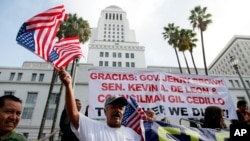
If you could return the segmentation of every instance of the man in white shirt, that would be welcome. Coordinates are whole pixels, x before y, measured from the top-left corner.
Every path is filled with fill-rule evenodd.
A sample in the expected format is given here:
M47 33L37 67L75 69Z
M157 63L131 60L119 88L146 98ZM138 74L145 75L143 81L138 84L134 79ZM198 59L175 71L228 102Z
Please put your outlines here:
M142 139L141 138L135 131L130 128L122 126L121 123L125 109L125 104L126 106L128 102L127 102L126 98L117 96L110 96L106 101L104 107L104 111L106 118L107 124L102 123L98 121L93 120L87 117L83 114L79 112L78 112L76 104L73 90L72 86L71 77L69 73L63 69L59 71L58 72L61 80L64 84L66 88L65 101L66 109L68 117L71 123L71 128L80 141L139 141Z

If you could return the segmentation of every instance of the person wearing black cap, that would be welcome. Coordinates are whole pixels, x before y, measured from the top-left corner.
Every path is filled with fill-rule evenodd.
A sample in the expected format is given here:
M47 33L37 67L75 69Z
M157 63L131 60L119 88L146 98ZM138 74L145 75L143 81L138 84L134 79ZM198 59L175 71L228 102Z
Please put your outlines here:
M104 114L105 112L106 120L107 124L93 120L87 117L83 114L79 112L78 111L76 106L74 94L72 86L71 77L69 73L63 69L59 71L58 72L59 76L61 80L64 84L66 89L65 100L65 102L67 114L71 123L71 128L80 141L140 141L141 137L132 129L127 127L122 126L121 123L127 102L126 98L119 96L117 96L113 95L107 98L105 103L104 106Z

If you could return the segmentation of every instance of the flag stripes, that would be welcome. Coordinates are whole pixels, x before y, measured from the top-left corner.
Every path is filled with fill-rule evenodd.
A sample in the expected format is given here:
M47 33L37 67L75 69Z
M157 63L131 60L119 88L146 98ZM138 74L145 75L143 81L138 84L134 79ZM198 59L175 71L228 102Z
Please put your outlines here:
M77 37L68 37L70 38L65 38L55 43L54 47L51 53L50 54L50 59L52 64L57 68L65 67L66 66L74 59L78 57L83 56L83 54L80 45L79 38Z

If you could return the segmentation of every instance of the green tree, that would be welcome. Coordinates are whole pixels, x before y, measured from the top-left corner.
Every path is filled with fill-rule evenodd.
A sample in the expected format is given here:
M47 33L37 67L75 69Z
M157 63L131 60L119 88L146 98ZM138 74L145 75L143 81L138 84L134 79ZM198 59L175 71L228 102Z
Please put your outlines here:
M206 13L207 7L196 6L192 11L191 9L191 16L189 18L191 24L193 28L193 29L198 28L200 30L201 38L202 48L204 64L205 70L205 74L208 75L208 71L206 63L205 51L204 44L203 36L203 32L206 31L208 24L211 24L212 22L212 20L210 19L212 15L208 13Z
M78 36L81 43L84 43L89 40L91 32L90 30L89 23L85 20L84 20L80 17L79 19L77 15L78 14L69 14L67 20L61 24L58 32L57 33L57 37L60 39L67 37Z
M174 25L174 23L169 23L167 27L164 27L164 32L162 33L163 35L164 40L168 40L167 39L169 40L167 41L169 45L173 46L173 48L174 48L178 63L179 67L180 73L182 73L182 69L181 67L179 58L177 50L178 46L179 34L179 27Z
M193 55L193 51L192 53L194 47L196 47L196 43L198 40L196 37L196 32L195 34L192 30L188 29L181 29L180 32L178 44L179 51L181 51L183 53L186 64L189 74L191 73L189 67L188 62L186 58L185 52L187 49L190 53L192 60L192 62L196 72L197 75L198 73L195 63Z
M179 52L180 50L183 54L185 61L188 71L189 75L191 73L190 70L186 57L185 52L187 50L189 50L190 46L190 42L191 42L188 33L189 35L189 31L185 29L181 29L180 32L179 40L178 42L178 46Z

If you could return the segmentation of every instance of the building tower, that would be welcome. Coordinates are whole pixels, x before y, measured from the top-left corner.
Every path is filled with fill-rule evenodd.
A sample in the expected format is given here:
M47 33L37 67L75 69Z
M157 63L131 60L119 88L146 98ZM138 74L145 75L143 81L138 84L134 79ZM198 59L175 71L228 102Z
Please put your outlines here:
M135 34L134 30L130 29L128 20L127 19L126 12L120 8L116 6L110 6L101 11L101 16L98 22L98 27L92 29L91 37L90 39L88 57L86 62L91 63L95 66L106 67L113 67L134 68L145 68L145 55L144 53L145 49L143 46L139 46L139 42L136 42Z

